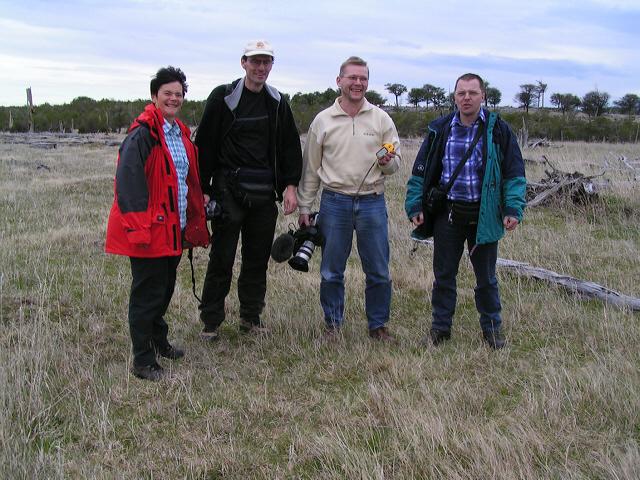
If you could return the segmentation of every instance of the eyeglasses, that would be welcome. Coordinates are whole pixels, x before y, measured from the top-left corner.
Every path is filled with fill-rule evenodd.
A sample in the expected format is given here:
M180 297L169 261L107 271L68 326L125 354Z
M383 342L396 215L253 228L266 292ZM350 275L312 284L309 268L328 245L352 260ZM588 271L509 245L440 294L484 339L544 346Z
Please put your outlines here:
M362 83L367 83L368 81L368 77L363 76L351 75L349 76L342 76L342 78L345 78L352 82L360 81Z
M266 68L267 67L271 66L274 62L274 60L272 59L265 59L263 60L251 57L249 57L248 60L251 65L258 67L263 64Z

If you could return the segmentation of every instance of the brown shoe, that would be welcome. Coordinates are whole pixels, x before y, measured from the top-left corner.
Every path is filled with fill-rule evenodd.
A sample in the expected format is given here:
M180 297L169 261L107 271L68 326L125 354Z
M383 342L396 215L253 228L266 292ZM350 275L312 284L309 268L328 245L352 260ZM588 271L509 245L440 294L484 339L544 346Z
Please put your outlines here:
M329 326L327 325L324 330L323 335L322 337L324 341L329 342L335 342L339 340L341 333L339 327L335 326Z
M369 330L369 335L372 339L384 342L391 343L397 343L395 337L391 335L386 327L382 326L374 329Z
M244 319L240 319L239 324L239 329L241 333L262 336L270 334L270 329L261 325L260 323L255 324Z

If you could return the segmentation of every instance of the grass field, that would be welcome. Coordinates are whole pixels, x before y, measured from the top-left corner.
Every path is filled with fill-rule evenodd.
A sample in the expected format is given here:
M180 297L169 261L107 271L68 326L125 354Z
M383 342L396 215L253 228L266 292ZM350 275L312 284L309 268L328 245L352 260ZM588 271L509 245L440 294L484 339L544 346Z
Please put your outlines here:
M348 264L346 322L342 337L335 345L321 342L322 315L319 303L319 254L314 256L309 274L294 271L285 264L271 264L264 321L274 332L266 338L246 338L237 331L238 305L234 282L220 342L205 345L198 337L200 328L186 255L180 267L178 285L167 316L172 341L188 350L186 358L177 362L162 361L171 375L159 383L143 382L131 376L127 308L130 275L128 259L103 254L106 219L111 203L116 147L61 145L53 151L0 143L0 478L320 478L324 479L501 478L640 478L640 325L638 314L619 310L595 300L585 301L552 286L499 272L508 348L490 352L482 343L473 297L473 278L468 260L461 262L458 302L452 341L438 349L419 346L430 322L431 248L422 245L413 253L403 209L404 188L419 142L407 140L403 145L404 164L387 185L394 289L390 327L400 340L396 347L372 343L367 336L363 302L364 279L355 250ZM640 158L640 145L579 144L523 152L528 159L545 155L561 170L599 173L606 163L610 186L598 203L584 208L566 204L529 210L524 223L500 243L500 256L599 283L629 295L640 296L640 190L632 172L616 160L619 154L631 159ZM199 249L195 261L200 289L208 252ZM532 166L526 174L534 181L544 176L542 166ZM279 234L297 218L279 218Z

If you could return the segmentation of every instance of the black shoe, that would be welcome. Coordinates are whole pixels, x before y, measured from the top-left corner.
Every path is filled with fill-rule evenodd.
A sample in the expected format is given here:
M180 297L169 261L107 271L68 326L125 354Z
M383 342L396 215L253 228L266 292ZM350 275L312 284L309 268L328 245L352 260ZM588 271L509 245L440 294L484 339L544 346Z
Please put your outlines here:
M170 345L158 351L158 354L162 357L174 360L184 357L185 351Z
M487 343L489 347L495 350L502 349L506 344L506 340L501 330L494 331L483 331L483 338Z
M450 340L451 336L451 333L448 329L447 331L434 329L432 328L430 331L429 336L423 340L423 343L429 343L429 340L435 346L439 345L445 341Z
M158 381L163 377L164 373L164 369L156 362L152 363L153 364L142 366L132 366L132 374L138 378L151 381Z

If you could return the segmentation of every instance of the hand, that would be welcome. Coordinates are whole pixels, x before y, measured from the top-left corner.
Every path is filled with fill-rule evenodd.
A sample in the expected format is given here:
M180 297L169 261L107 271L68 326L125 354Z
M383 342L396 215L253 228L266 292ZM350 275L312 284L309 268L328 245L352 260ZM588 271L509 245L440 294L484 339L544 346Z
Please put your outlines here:
M283 203L284 209L284 214L288 215L294 212L297 208L297 202L296 187L293 185L288 185L285 190Z
M507 231L513 231L518 226L519 222L517 218L510 216L506 216L503 220L503 224Z
M417 227L418 226L424 223L424 216L422 212L419 213L419 214L411 218L412 223Z
M210 200L210 196L206 194L203 194L204 205L206 208L206 206L209 202Z
M384 166L388 164L395 156L395 153L392 153L388 152L385 156L379 159L378 158L378 163L380 166Z
M308 214L300 214L299 217L298 224L300 227L304 226L306 227L310 226L310 215Z

